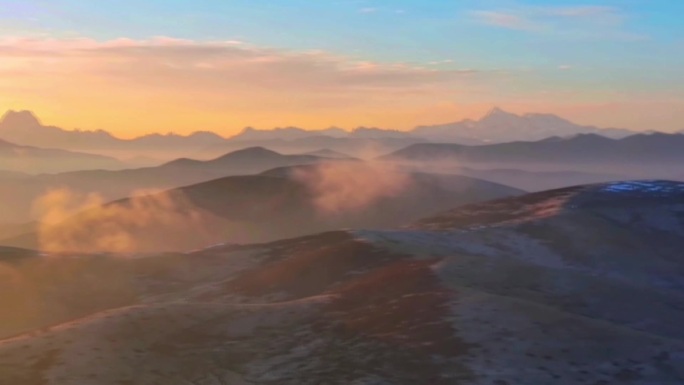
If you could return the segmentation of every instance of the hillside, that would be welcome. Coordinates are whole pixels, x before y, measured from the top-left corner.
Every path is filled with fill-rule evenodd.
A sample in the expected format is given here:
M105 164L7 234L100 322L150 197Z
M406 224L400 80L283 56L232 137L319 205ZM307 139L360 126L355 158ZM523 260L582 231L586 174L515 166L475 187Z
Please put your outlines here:
M563 170L551 171L530 171L518 169L504 168L496 168L492 169L484 168L479 168L457 167L452 172L507 185L527 191L533 192L561 188L574 185L602 183L614 181L628 180L630 176L619 174L613 174L594 172L589 168L582 171Z
M464 204L519 194L523 191L502 185L462 176L395 172L356 162L344 162L294 168L296 175L274 171L259 175L227 177L151 195L144 195L118 201L102 206L89 208L73 217L66 217L59 223L42 227L43 231L3 240L0 244L36 248L46 236L79 251L94 247L98 250L103 248L101 240L116 249L123 239L137 251L172 251L193 249L217 242L258 242L303 235L320 231L354 227L377 228L398 226L425 216Z
M119 169L125 167L124 163L109 157L86 153L76 152L50 148L41 148L14 144L0 139L0 177L16 178L16 173L53 173L79 170L84 168L103 169Z
M104 202L119 199L150 190L164 190L198 183L232 175L244 175L262 172L271 168L335 160L311 155L284 155L258 147L232 152L211 160L203 161L188 159L180 159L154 167L118 170L88 170L54 174L47 174L31 176L0 175L0 207L4 215L3 221L12 222L27 222L37 218L30 217L31 208L39 199L53 190L67 190L74 195L97 194Z
M453 144L426 143L413 145L382 157L385 161L448 166L455 164L459 165L495 168L514 168L537 171L550 171L567 170L628 175L633 178L653 177L675 179L680 179L684 176L677 165L684 160L684 156L681 150L684 146L684 135L655 133L634 135L619 139L613 139L593 134L586 134L565 138L550 138L533 142L521 141L506 143L472 146Z
M586 134L565 138L550 138L532 142L523 141L486 145L472 146L449 144L426 143L413 145L386 156L387 159L426 160L446 160L450 159L477 162L562 162L581 163L604 162L621 162L636 163L640 162L675 161L681 159L681 146L684 142L684 135L656 133L652 134L640 134L618 139L614 139L592 134Z
M664 181L637 181L567 188L471 205L428 218L398 231L339 231L257 245L221 245L187 254L118 260L130 273L138 299L124 306L0 342L0 385L46 384L131 384L136 383L297 384L548 384L677 384L684 381L684 335L679 322L684 316L684 263L680 257L684 234L684 184Z

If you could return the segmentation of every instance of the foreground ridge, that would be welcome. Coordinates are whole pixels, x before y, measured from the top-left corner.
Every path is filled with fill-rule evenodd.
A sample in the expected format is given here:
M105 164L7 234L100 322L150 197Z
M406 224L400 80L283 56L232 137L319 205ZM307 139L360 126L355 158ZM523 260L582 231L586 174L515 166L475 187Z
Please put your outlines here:
M679 252L684 246L684 183L664 181L629 181L567 188L465 206L396 230L335 231L258 245L218 245L192 253L118 261L126 265L140 296L136 305L107 310L53 328L0 341L0 384L79 384L88 383L243 384L509 384L676 384L684 381L684 334L678 321L684 318L684 263Z

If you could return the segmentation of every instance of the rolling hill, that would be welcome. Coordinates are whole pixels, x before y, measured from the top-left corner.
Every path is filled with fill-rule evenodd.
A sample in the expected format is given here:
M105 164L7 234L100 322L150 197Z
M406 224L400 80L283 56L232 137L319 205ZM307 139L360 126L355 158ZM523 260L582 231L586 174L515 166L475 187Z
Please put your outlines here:
M684 334L680 326L684 315L684 266L680 251L684 245L684 184L665 181L634 181L564 188L465 206L418 221L402 229L337 231L257 245L219 245L187 254L113 260L130 279L127 287L134 288L138 299L65 323L0 341L0 384L127 384L150 383L181 384L381 384L560 384L678 384L684 382ZM112 298L112 290L102 292L102 298ZM95 281L91 288L104 287Z
M77 170L88 168L113 169L119 169L125 167L125 164L114 158L86 153L75 152L50 148L42 148L18 145L0 139L0 173L0 177L9 175L13 177L12 173L53 173Z
M97 194L105 202L152 190L163 190L202 182L227 176L258 173L272 168L293 165L336 160L310 155L284 155L258 147L254 147L233 152L208 161L201 161L189 159L179 159L159 166L134 169L116 170L88 170L54 174L47 174L31 176L14 174L0 175L0 206L4 215L3 222L26 222L36 218L29 217L32 207L38 199L53 190L66 190L75 195Z
M530 171L518 169L504 168L497 169L458 167L452 171L455 173L503 184L531 192L542 191L583 184L592 184L624 180L628 180L629 176L622 174L614 174L594 172L590 170L576 171L567 170L547 171Z
M4 245L36 248L45 243L45 236L76 251L113 247L116 251L120 241L137 251L175 251L192 249L219 242L259 242L303 235L324 230L355 227L378 228L398 226L425 216L464 204L518 194L523 191L502 185L462 176L396 172L392 170L378 169L366 164L344 162L280 169L258 175L228 177L170 190L166 192L120 200L101 206L85 208L82 213L45 227L41 231L1 241ZM379 188L368 190L367 186L379 182Z
M397 162L441 164L445 166L452 164L486 166L496 168L519 168L529 170L575 170L629 175L633 178L651 177L680 179L683 175L677 166L684 160L684 156L681 150L684 146L684 135L674 134L653 133L634 135L620 139L613 139L593 134L584 134L566 138L550 138L534 142L514 142L488 145L470 146L454 144L416 144L387 155L380 159Z

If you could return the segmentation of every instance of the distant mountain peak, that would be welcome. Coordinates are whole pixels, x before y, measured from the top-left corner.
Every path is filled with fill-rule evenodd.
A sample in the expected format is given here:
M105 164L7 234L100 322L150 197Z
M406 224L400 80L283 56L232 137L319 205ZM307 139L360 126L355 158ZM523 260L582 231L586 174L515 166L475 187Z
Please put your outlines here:
M483 120L494 117L503 116L507 117L510 116L518 116L514 114L506 111L496 106L491 109L483 116L482 120Z
M279 154L275 151L274 151L262 146L254 146L232 152L232 154L243 153L252 153L257 154L262 153L275 154Z
M5 127L28 128L37 127L42 125L40 121L34 114L34 113L28 110L14 111L16 110L8 110L0 119L0 127Z
M280 157L283 155L279 153L260 146L255 146L242 149L228 153L216 159L254 159L268 157Z

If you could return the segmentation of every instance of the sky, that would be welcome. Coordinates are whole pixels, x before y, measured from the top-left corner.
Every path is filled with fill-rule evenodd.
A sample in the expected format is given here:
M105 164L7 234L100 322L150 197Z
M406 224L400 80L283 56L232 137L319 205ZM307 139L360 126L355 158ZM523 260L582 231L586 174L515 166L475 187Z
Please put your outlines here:
M641 130L684 130L684 1L664 0L579 1L521 0L88 0L0 0L0 109L32 109L44 122L70 129L106 129L119 136L130 137L153 132L188 133L202 129L229 135L249 126L263 129L290 126L309 128L372 126L405 130L418 125L443 123L478 117L494 106L516 113L534 112L555 113L578 123Z

